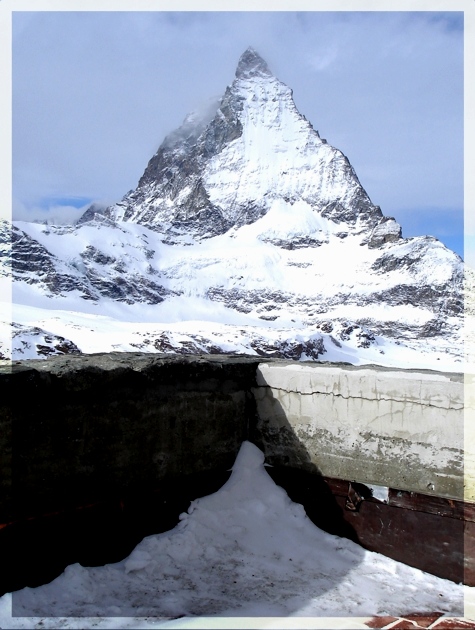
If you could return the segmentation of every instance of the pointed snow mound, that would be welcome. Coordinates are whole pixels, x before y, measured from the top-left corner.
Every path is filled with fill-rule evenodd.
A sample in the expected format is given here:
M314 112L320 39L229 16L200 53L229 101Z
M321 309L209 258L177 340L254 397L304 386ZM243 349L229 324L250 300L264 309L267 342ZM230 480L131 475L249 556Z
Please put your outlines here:
M173 530L144 538L126 560L100 567L69 566L62 575L49 584L35 588L25 588L15 593L15 616L26 616L25 627L32 617L79 617L85 628L98 623L97 617L112 617L104 627L127 627L145 617L171 618L205 616L238 617L309 617L399 615L406 611L463 613L463 586L423 572L363 548L349 540L328 534L317 528L308 518L302 505L292 502L284 490L275 484L263 468L264 454L251 443L244 442L229 481L216 493L193 501ZM70 627L67 619L61 619L61 627ZM11 627L16 618L3 620Z

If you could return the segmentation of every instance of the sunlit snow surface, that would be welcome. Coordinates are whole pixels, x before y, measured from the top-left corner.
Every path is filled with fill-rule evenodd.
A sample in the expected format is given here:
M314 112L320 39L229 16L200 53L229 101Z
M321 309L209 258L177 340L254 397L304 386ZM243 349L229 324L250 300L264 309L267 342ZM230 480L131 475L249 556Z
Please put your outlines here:
M366 321L370 331L373 323L383 322L388 329L409 326L422 327L434 320L435 314L420 304L390 304L376 300L365 303L369 295L395 287L420 283L437 285L445 282L452 267L447 261L454 256L439 243L428 245L422 238L418 246L425 248L425 263L376 275L371 267L382 255L403 256L415 245L405 241L390 243L379 249L362 248L359 238L351 236L341 239L329 233L323 219L300 203L291 208L276 201L267 214L254 223L201 242L167 245L161 240L163 235L133 223L104 224L100 223L57 227L21 222L15 224L57 258L61 271L71 278L84 278L84 264L97 276L112 284L117 283L117 267L125 269L122 275L132 286L142 279L159 283L169 293L162 303L150 304L138 301L129 304L98 295L96 299L84 299L78 290L53 295L44 282L44 277L16 279L13 288L13 310L4 305L1 315L0 354L17 359L38 358L36 344L45 345L45 336L62 336L84 353L119 351L161 352L168 351L208 352L211 346L230 353L258 354L255 349L285 343L292 345L321 337L326 351L319 359L329 361L341 361L462 371L462 327L460 318L446 318L450 333L424 338L412 332L400 340L378 335L367 349L360 346L356 331L348 338L340 334L345 322ZM309 234L319 239L323 233L330 241L319 246L290 250L272 245L267 239ZM116 263L105 265L83 254L89 246ZM336 327L327 335L318 327L322 320L333 321ZM220 295L236 296L234 306L230 297L220 301Z
M166 618L180 618L178 625L186 626L187 618L202 617L361 617L376 615L440 611L455 616L463 616L463 595L472 589L433 576L363 549L351 541L322 532L306 517L303 507L291 501L283 489L275 485L264 469L264 454L250 442L244 442L238 455L229 481L216 493L194 501L174 530L145 538L126 560L102 567L85 568L76 563L50 584L33 589L29 587L0 599L0 627L32 627L32 617L42 618L42 627L149 627L163 624ZM8 619L12 598L14 618Z
M257 355L250 344L258 339L263 343L285 342L294 343L322 337L327 351L320 358L324 361L345 361L354 365L377 364L392 367L408 367L463 372L463 364L459 358L444 351L440 339L434 348L429 340L424 340L412 346L376 336L375 343L368 348L359 348L354 337L345 342L336 340L333 335L317 333L311 328L277 328L273 321L267 327L244 323L218 323L204 319L212 314L216 315L215 307L208 302L195 299L194 306L203 319L195 321L170 322L164 317L164 322L142 322L133 320L133 309L124 308L120 316L130 313L130 321L124 321L111 315L105 315L109 305L100 305L98 314L64 310L53 310L31 306L13 305L14 324L21 324L20 335L14 336L17 329L13 328L13 355L15 359L38 359L36 344L41 343L48 332L70 339L85 353L121 351L126 352L157 352L153 344L155 340L166 336L170 343L170 352L179 351L189 343L193 343L197 350L206 353L210 343L218 347L224 352ZM7 340L12 328L7 324L11 310L4 308L3 338ZM185 311L187 307L181 298L171 299L166 306ZM109 312L122 310L121 306L110 304ZM230 315L223 306L223 313L225 317ZM450 350L450 339L446 348Z

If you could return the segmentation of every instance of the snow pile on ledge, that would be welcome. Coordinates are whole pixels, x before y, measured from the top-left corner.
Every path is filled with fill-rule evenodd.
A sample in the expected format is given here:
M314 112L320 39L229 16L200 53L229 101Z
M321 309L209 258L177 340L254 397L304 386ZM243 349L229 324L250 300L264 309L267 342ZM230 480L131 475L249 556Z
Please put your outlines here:
M25 628L41 621L41 628L80 628L89 627L112 628L168 626L167 618L178 619L171 625L185 627L187 619L198 616L241 617L360 617L389 614L395 616L416 611L442 611L454 616L463 615L463 596L468 588L430 575L364 549L350 541L322 532L308 519L302 506L292 502L284 491L274 483L265 471L263 453L251 443L244 442L238 455L229 481L216 493L194 501L173 530L145 538L126 560L102 567L85 568L76 563L50 584L35 589L27 588L0 598L0 628ZM10 617L11 600L15 617Z

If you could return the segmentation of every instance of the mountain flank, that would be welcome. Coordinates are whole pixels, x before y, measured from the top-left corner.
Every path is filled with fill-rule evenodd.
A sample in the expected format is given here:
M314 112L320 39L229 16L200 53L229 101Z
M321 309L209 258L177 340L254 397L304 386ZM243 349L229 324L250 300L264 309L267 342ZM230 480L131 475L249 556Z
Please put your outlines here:
M249 353L314 360L337 353L336 360L385 362L384 354L408 348L417 353L462 360L464 261L432 236L404 239L400 225L370 200L347 157L327 142L295 106L291 89L274 76L263 58L251 47L240 57L233 81L205 114L190 113L179 128L166 137L148 163L136 188L110 207L91 206L74 226L55 226L13 222L11 254L15 301L23 306L101 314L122 323L135 321L150 325L149 331L118 336L114 348L160 351ZM105 351L97 329L96 344L81 342L81 335L44 321L34 321L36 329L68 339L81 352ZM16 321L14 354L28 356L35 352L33 337L23 338L25 325ZM9 253L3 249L3 261L6 266Z

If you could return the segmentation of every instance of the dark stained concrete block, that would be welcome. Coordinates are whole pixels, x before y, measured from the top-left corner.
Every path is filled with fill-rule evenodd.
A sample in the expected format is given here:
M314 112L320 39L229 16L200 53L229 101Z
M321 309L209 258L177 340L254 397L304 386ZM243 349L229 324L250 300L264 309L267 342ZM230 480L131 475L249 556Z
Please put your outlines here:
M243 440L247 439L249 422L255 417L254 399L250 391L255 381L257 359L220 356L196 357L131 353L113 353L101 355L64 356L13 363L10 373L4 366L0 375L1 460L2 480L0 503L0 523L72 508L136 490L151 491L163 482L207 471L230 469Z

